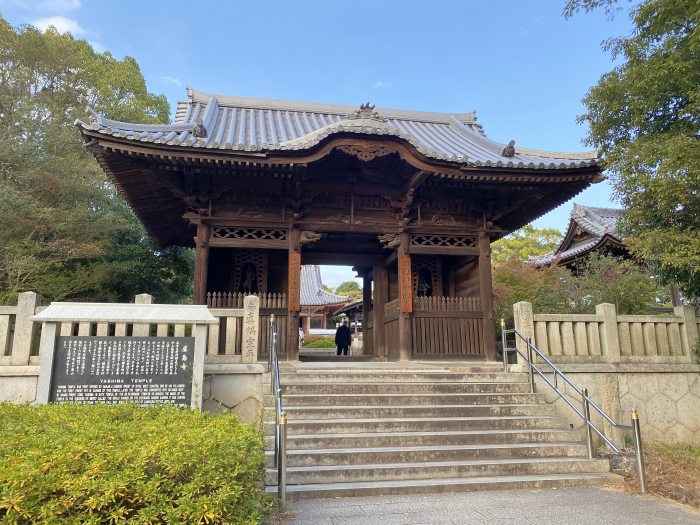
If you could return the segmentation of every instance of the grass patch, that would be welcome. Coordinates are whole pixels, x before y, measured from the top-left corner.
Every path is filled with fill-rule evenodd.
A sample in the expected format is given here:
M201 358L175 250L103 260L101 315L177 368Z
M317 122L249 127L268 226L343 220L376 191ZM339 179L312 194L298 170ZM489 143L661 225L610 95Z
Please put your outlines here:
M302 348L336 348L334 335L318 335L310 334L305 336L304 343L302 344Z
M35 406L0 404L0 523L8 524L50 523L55 524L96 524L121 522L145 524L259 524L267 514L272 500L263 491L264 463L263 439L257 431L228 414L216 416L169 406L142 408L132 405L88 405L64 404Z
M688 445L669 445L653 444L644 444L644 454L647 491L656 495L695 507L700 509L700 447ZM636 476L626 479L629 490L638 491Z

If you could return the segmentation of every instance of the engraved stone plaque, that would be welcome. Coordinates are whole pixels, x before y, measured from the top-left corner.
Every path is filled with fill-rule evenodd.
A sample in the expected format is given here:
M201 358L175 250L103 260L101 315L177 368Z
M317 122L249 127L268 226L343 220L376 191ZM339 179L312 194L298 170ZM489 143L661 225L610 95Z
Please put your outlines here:
M111 404L129 402L144 406L149 405L169 404L188 408L191 404L192 394L195 340L191 337L57 337L55 349L49 400L53 402L70 402L90 404L100 403ZM196 383L201 385L201 378Z

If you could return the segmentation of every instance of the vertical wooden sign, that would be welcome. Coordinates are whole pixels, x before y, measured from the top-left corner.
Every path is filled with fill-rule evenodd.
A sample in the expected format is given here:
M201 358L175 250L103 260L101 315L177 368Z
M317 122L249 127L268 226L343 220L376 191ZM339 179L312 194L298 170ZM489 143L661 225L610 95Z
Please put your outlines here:
M413 291L412 280L411 261L410 256L400 256L398 260L399 282L400 308L401 313L411 313L413 310Z
M300 311L300 297L301 263L301 257L300 253L294 252L289 252L289 285L288 308L289 311Z

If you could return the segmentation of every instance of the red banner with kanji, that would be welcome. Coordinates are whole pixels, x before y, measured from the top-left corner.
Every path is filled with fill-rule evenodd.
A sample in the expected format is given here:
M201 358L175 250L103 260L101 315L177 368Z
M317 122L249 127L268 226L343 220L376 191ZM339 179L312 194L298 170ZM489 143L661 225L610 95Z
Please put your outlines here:
M289 255L289 283L288 306L288 311L300 311L300 305L301 256L300 253L290 252Z
M410 256L400 256L398 260L400 305L401 313L411 313L413 310L413 291L412 280L411 261Z

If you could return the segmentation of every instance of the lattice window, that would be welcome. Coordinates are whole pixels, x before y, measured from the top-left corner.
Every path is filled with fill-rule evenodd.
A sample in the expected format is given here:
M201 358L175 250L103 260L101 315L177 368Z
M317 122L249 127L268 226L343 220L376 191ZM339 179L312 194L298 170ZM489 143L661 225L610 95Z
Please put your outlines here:
M270 229L248 228L215 227L214 230L214 238L229 239L254 240L262 240L285 241L287 238L287 231L283 229Z
M475 247L477 242L476 237L468 235L424 235L413 235L411 239L412 246L424 246L447 247Z
M264 254L262 250L239 249L235 253L235 271L234 292L243 292L249 290L243 290L243 284L247 276L243 274L249 268L253 267L255 270L255 274L257 289L253 291L256 293L265 293L264 278Z
M440 277L438 274L439 267L437 257L429 255L411 255L412 263L412 284L414 296L433 296L439 293L438 286L438 281ZM430 282L422 282L421 276L425 276L430 275Z

